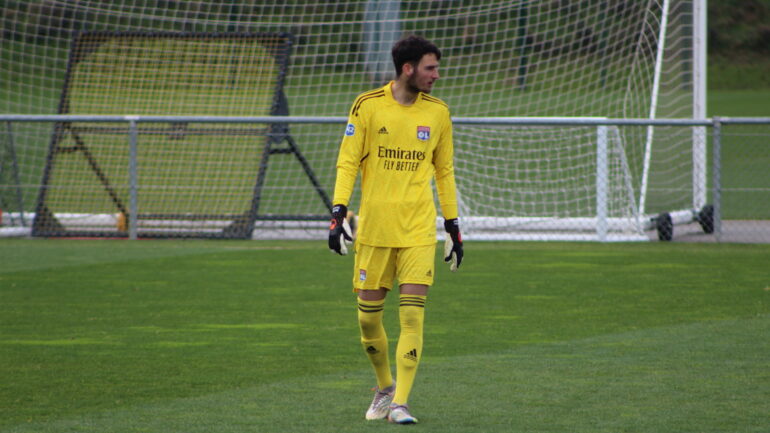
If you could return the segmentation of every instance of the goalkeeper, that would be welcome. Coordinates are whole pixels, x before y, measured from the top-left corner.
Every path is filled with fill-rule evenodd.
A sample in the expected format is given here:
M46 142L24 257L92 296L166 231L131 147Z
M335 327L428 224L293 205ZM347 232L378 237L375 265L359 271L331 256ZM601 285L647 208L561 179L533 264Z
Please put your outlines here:
M434 44L421 37L410 36L397 42L391 50L397 78L382 87L363 93L354 101L339 152L329 240L330 249L339 254L347 254L346 241L351 240L347 220L347 207L358 172L361 172L361 194L353 282L354 291L358 293L358 317L363 347L375 371L377 386L374 399L366 413L366 420L389 418L393 423L408 424L417 422L408 409L407 402L422 354L425 303L429 287L433 284L436 237L436 212L431 184L434 176L446 232L445 258L454 272L462 263L463 251L459 228L453 161L452 126L448 107L442 100L429 95L439 75L438 69L441 52ZM385 298L393 286L394 280L398 280L400 299L399 305L400 333L396 350L396 382L392 375L388 353L388 342L382 320Z

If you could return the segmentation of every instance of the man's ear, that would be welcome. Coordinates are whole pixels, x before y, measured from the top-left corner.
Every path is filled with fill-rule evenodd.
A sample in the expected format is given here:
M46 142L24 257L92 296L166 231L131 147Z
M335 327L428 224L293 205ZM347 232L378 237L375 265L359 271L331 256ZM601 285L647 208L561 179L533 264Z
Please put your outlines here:
M402 74L404 74L408 77L411 77L414 72L414 65L413 65L409 62L405 62L402 67Z

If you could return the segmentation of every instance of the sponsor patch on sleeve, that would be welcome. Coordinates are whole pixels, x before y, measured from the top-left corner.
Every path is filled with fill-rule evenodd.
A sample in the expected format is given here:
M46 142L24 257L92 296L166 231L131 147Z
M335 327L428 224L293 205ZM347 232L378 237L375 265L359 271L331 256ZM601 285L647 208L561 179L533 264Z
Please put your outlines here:
M351 123L349 123L346 128L345 133L346 136L354 136L355 132L355 126Z

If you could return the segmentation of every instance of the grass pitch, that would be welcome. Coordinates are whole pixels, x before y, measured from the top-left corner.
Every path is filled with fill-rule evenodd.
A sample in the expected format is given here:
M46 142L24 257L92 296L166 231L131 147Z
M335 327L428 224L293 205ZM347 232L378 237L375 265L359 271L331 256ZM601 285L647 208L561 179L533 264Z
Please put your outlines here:
M0 330L0 432L351 432L388 430L398 427L362 419L374 385L371 370L359 345L354 298L349 289L352 257L332 256L321 242L175 241L89 241L5 239L0 240ZM457 275L439 265L426 312L425 355L410 403L421 422L415 429L428 432L764 432L770 407L770 278L767 273L770 245L494 243L468 243L466 261ZM395 296L386 306L386 322L393 349L397 335Z

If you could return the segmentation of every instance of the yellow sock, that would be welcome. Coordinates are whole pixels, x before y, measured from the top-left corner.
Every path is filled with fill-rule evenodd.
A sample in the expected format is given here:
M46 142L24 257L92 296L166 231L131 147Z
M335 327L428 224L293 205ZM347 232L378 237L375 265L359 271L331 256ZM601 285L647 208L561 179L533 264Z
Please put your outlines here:
M424 308L426 296L410 295L401 295L399 311L401 330L396 352L397 384L393 402L400 405L406 405L414 382L417 370L422 353L423 339Z
M387 336L383 324L383 313L385 300L373 301L367 301L358 298L358 317L361 334L361 342L366 353L374 369L377 380L378 386L381 389L387 388L393 384L393 380L388 357L388 345Z

